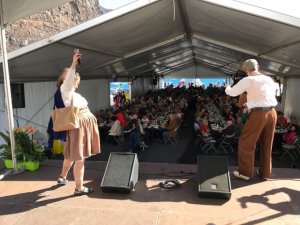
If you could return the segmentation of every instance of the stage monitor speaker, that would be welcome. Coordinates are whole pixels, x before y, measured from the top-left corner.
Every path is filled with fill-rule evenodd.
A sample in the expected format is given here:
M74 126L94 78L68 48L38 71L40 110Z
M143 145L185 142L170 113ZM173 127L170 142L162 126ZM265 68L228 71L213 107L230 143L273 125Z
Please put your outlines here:
M156 86L157 84L157 79L155 77L152 81L152 84Z
M25 108L25 101L24 88L24 84L22 83L11 83L11 90L12 104L13 108Z
M137 154L133 153L119 152L114 153L110 153L110 154L101 184L101 188L103 192L111 192L130 193L133 189L137 182L138 178L138 174L139 166L137 156Z
M198 156L198 191L199 197L215 198L230 199L231 195L231 187L230 176L228 170L228 166L227 157L221 156Z

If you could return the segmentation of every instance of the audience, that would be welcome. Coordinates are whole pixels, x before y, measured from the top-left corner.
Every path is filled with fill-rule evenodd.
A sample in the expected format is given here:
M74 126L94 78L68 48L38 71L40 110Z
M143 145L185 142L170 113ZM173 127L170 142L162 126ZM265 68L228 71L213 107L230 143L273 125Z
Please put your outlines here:
M108 133L111 140L115 140L115 137L123 136L123 130L127 133L128 151L134 151L134 146L138 143L145 142L149 145L155 138L161 138L165 144L176 140L176 135L177 129L183 120L185 111L188 105L189 99L193 102L195 113L193 126L195 130L200 132L205 136L214 137L216 141L221 140L222 136L230 136L234 134L235 137L239 137L242 131L248 116L248 110L241 103L241 99L233 98L225 95L223 86L217 87L212 85L205 89L203 87L177 88L170 87L154 92L150 91L144 96L132 98L131 100L125 100L123 93L121 93L119 103L121 105L114 109L100 110L96 115L99 124L105 124L105 126L110 127ZM283 141L288 144L294 144L294 137L300 134L298 121L295 116L291 115L289 124L282 112L278 112L277 126L287 130L283 137ZM282 141L281 135L280 142Z

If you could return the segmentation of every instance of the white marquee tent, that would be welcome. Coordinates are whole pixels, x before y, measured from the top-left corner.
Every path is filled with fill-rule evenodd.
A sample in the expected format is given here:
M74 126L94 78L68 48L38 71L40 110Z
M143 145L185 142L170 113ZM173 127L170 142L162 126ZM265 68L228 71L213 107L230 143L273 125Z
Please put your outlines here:
M134 76L138 78L133 85L133 91L136 95L146 93L151 87L151 81L154 73L159 75L170 76L177 76L188 71L198 77L209 76L221 76L225 77L233 75L245 59L256 58L260 65L261 70L266 74L281 80L284 85L284 110L287 115L294 114L300 116L300 109L297 103L297 94L300 81L300 19L295 17L246 3L242 1L224 0L140 0L62 32L14 51L8 54L10 77L11 82L25 82L26 109L18 109L18 115L28 120L35 115L31 121L46 127L52 103L48 103L55 91L55 81L62 68L68 65L74 48L79 48L83 55L82 64L78 71L82 74L82 82L79 92L86 96L92 109L104 108L109 105L109 80L116 79L130 82ZM17 19L67 1L8 1L3 1L3 7L7 6L8 11L4 10L4 23L10 23ZM3 103L4 95L0 98L0 108L4 108ZM0 82L4 81L1 70ZM34 114L41 109L39 115ZM1 125L0 130L6 129Z

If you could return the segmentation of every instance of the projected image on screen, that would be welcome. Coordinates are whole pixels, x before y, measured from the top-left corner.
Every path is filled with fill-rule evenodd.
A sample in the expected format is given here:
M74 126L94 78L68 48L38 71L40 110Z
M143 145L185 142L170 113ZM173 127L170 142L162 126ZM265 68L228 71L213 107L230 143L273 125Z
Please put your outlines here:
M117 108L121 106L126 100L130 100L131 98L131 88L129 83L127 82L111 82L110 85L110 104L111 106L115 106Z

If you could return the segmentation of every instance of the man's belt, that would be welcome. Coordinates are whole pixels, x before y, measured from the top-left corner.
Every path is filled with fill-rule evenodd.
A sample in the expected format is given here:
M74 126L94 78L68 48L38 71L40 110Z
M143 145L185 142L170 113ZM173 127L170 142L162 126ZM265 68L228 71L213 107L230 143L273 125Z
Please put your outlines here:
M273 109L275 107L255 107L250 110L252 111L268 111Z

